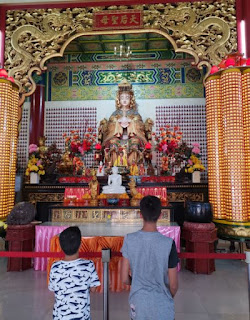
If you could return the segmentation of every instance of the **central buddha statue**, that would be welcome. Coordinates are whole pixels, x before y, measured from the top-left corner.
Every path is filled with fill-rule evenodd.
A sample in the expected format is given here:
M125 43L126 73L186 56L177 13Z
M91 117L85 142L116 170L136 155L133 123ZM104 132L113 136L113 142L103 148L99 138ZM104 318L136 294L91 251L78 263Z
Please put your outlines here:
M108 185L103 187L102 193L107 194L121 194L126 193L126 189L123 185L122 187L122 177L119 173L118 175L118 167L112 167L112 174L108 176Z
M98 138L105 152L105 158L106 162L110 162L113 167L116 160L122 151L127 162L128 160L128 165L132 165L132 156L128 157L135 148L135 144L137 146L138 152L142 152L146 143L148 142L147 131L145 135L145 125L141 117L136 108L134 93L132 89L132 85L125 80L118 85L118 90L116 98L116 110L110 116L109 120L103 119L100 123L98 131Z

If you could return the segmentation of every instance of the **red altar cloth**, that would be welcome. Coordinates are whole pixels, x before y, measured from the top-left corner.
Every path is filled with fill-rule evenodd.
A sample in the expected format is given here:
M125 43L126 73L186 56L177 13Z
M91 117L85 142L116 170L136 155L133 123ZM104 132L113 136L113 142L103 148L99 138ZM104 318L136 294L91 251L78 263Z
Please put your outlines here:
M75 188L67 187L65 189L64 196L65 200L68 196L74 196L78 199L82 199L83 195L87 193L90 194L90 189L87 187L79 187Z
M144 196L150 195L155 196L156 196L163 199L167 199L167 191L166 187L137 187L136 190Z

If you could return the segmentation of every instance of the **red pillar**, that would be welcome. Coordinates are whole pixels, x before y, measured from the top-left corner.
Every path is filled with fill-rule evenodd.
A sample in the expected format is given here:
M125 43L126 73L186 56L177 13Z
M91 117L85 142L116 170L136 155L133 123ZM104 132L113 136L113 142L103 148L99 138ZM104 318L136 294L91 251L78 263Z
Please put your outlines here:
M236 0L236 7L237 27L238 47L238 52L243 53L245 57L249 58L250 56L250 1L248 0Z
M5 36L6 18L6 12L5 8L4 8L0 6L0 67L3 68L4 68L4 64L5 58L4 59L5 43Z
M38 138L44 135L44 120L45 98L45 86L38 83L36 89L34 93L31 97L30 121L30 125L29 132L30 132L29 139L29 143L32 144L38 144Z

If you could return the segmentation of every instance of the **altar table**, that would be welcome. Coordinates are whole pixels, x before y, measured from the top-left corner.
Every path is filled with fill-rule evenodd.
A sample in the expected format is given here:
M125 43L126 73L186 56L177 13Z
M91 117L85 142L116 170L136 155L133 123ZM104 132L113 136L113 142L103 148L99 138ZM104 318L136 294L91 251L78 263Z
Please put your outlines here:
M101 252L102 248L106 248L108 247L113 251L119 252L121 250L124 235L128 233L137 231L140 226L109 225L107 224L91 224L87 225L78 225L83 235L80 251L83 252ZM50 251L57 252L61 251L58 234L59 233L69 226L51 225L41 225L36 227L36 242L35 251ZM122 284L120 279L121 263L121 257L113 257L110 262L109 267L110 290L114 292L118 292L122 290L127 290L130 288ZM159 226L158 229L163 235L170 237L175 240L177 251L180 252L180 227L176 225L172 224L173 225ZM60 259L48 259L48 266L47 263L47 258L36 258L34 266L35 270L46 270L46 266L49 274L50 268L54 261ZM102 263L101 258L90 258L94 261L101 283L102 283ZM97 289L100 293L102 290L102 285Z
M72 225L78 225L81 230L82 234L86 237L101 236L105 236L116 237L123 236L128 233L134 232L141 228L140 226L124 225L115 224L115 225L105 223L95 224L88 224L82 225L78 223L67 223L69 224L47 222L40 225L36 225L35 230L36 235L35 238L35 252L50 252L50 241L52 237L58 234L68 227ZM177 251L180 252L180 227L174 223L170 223L169 225L157 227L159 231L166 236L168 236L175 240ZM47 258L34 258L34 269L44 271L47 269Z

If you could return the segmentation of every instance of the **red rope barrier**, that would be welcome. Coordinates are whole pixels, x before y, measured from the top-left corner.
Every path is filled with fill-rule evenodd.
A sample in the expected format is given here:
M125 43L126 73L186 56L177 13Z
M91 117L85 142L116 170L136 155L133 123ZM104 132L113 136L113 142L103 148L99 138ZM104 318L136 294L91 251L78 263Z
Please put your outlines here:
M182 253L178 253L179 258L182 259L214 259L237 260L245 260L246 258L246 254L236 253L204 253L186 252L180 252Z
M246 255L242 253L204 253L186 252L182 252L178 253L179 259L219 259L232 260L230 259L239 260L246 260ZM28 252L4 251L0 251L0 257L23 258L61 258L65 255L61 252ZM80 252L79 255L80 258L89 258L102 257L102 252ZM111 252L111 257L122 257L122 252Z
M63 252L24 252L8 251L9 252L0 251L0 257L22 258L62 258L65 256ZM101 257L103 253L99 252L80 252L79 255L80 258L88 258ZM122 254L120 253L118 252L118 254Z

